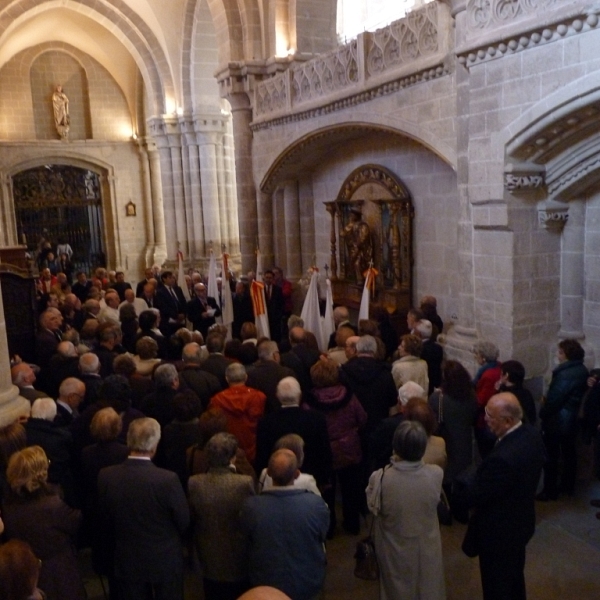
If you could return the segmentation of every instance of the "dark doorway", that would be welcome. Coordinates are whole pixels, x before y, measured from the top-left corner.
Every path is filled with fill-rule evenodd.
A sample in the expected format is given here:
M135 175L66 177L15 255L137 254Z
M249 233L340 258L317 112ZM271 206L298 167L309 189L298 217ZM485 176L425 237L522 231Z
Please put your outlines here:
M95 268L106 265L103 235L102 201L100 181L98 174L86 169L62 165L45 165L20 172L13 177L13 191L18 238L20 242L26 245L34 258L38 255L44 241L49 243L54 253L59 243L68 243L73 251L71 265L73 273L82 270L89 274Z

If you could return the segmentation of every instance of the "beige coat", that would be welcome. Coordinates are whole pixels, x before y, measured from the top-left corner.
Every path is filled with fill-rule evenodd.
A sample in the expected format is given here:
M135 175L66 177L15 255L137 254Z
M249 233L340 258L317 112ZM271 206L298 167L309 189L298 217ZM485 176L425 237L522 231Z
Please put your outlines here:
M437 505L440 497L443 472L437 465L426 465L421 461L417 462L397 461L386 468L382 479L382 469L372 473L366 493L368 505L372 512L377 512L373 529L376 553L380 569L380 600L444 600L446 596L440 532L437 514Z
M409 381L416 383L422 387L427 394L429 386L429 381L427 363L423 360L414 356L406 356L394 362L392 366L392 375L397 389Z

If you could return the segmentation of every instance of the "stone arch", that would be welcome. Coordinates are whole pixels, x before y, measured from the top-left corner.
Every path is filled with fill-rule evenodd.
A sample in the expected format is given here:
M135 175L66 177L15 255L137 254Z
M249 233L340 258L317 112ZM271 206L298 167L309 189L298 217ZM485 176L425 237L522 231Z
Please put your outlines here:
M175 97L174 84L167 58L158 40L148 25L122 0L116 0L110 5L89 0L56 0L36 7L36 14L41 10L48 10L57 6L71 9L89 17L103 26L117 37L131 53L142 73L149 90L149 96L153 101L152 110L158 115L166 112L166 96ZM0 44L9 31L27 18L31 9L29 0L18 0L14 3L4 2L0 9Z
M413 140L432 152L456 171L456 151L430 132L423 128L410 122L392 118L382 115L374 115L358 112L348 118L340 117L339 122L310 132L297 138L286 144L285 148L277 148L273 143L272 155L267 172L263 174L256 174L260 180L260 190L269 191L279 176L280 172L285 171L288 165L296 163L300 156L315 148L323 138L329 137L338 139L342 136L356 137L365 132L383 132L396 136L404 137Z
M65 148L62 143L56 150L50 148L43 157L39 156L17 161L6 166L0 173L0 181L12 181L13 176L25 170L49 164L72 166L92 171L100 177L102 188L102 211L105 231L103 232L104 242L107 252L107 258L110 263L121 264L121 244L119 228L115 226L117 206L114 185L114 166L97 158L89 156L73 148ZM8 186L8 193L2 203L4 214L14 217L14 198L12 192L12 186ZM10 224L14 227L14 223Z

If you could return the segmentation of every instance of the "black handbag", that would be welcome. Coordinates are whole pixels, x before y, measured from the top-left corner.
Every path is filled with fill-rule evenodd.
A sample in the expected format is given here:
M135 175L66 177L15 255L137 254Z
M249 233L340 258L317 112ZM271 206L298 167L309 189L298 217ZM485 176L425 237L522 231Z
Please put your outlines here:
M369 535L364 538L357 543L354 557L356 561L354 571L354 575L358 578L369 580L377 580L379 577L379 568L376 555L375 548L372 536L373 526L376 517L373 514L370 527ZM380 506L381 504L383 475L386 467L382 471L380 482Z

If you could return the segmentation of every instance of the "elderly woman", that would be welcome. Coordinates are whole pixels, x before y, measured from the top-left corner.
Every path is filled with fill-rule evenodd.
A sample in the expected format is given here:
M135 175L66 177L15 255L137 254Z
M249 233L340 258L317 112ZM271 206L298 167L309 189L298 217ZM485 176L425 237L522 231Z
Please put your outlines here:
M374 517L373 536L380 569L380 600L396 600L400 598L425 598L429 600L444 600L445 594L444 571L440 533L437 514L443 476L441 468L436 465L427 465L422 461L427 445L427 435L422 425L415 421L404 421L397 428L393 439L394 455L392 464L371 474L366 494L368 506Z
M553 371L551 381L539 415L542 423L542 432L548 458L544 467L544 489L536 498L541 501L556 500L560 491L572 496L575 486L577 465L576 442L578 410L587 387L588 370L583 363L585 351L576 339L566 339L559 342L557 350L558 365ZM562 456L563 461L560 486L559 485L559 462Z
M138 374L145 376L151 376L156 366L161 362L161 358L157 358L159 349L158 344L154 339L148 336L144 336L137 341L135 345L135 349L137 353L133 358L135 362Z
M343 529L356 536L360 530L360 506L364 498L361 486L360 467L362 455L359 431L367 423L367 414L354 394L339 382L339 367L331 360L319 360L311 367L310 374L314 388L306 397L306 402L302 407L320 411L325 417L332 454L333 473L330 487L323 491L323 496L330 509L330 523L328 536L332 538L336 526L335 507L336 485L338 479L340 483L342 500Z
M392 368L392 374L397 389L407 382L412 381L420 385L423 389L427 390L429 386L428 368L426 362L419 358L422 350L422 342L419 336L411 334L402 335L398 350L400 358L393 363Z
M493 449L496 439L489 429L485 422L485 408L489 399L497 392L496 384L501 378L501 364L498 360L499 351L496 345L487 341L481 341L474 345L473 351L476 361L480 365L473 380L478 408L478 414L475 429L475 436L481 457L485 458Z
M434 412L429 405L424 397L419 398L413 397L406 404L403 411L404 419L408 421L417 421L423 426L427 434L428 441L423 460L424 464L433 464L437 465L444 470L447 464L446 443L442 437L434 435L437 428L437 424Z
M74 544L81 520L80 511L69 508L47 483L48 467L48 460L42 448L38 446L30 446L19 451L12 455L8 463L7 478L11 491L4 505L5 534L8 539L17 538L27 542L42 563L40 571L39 585L47 595L48 600L82 600L87 597L79 574Z
M187 449L186 454L186 463L188 475L192 475L206 473L209 469L206 449L206 445L211 438L218 433L225 433L227 430L227 417L219 408L208 408L201 416L199 420L198 427L200 434L200 441ZM248 475L256 482L256 474L245 453L242 449L238 447L236 453L235 468L238 473Z
M213 600L234 600L247 590L249 586L248 582L246 546L239 524L239 514L245 499L254 494L254 483L251 477L235 473L235 458L238 445L236 438L229 433L218 433L209 440L206 447L209 468L207 473L192 476L189 480L189 498L194 526L194 540L203 571L204 597Z
M16 421L0 429L0 500L8 491L8 484L6 480L6 471L9 459L16 452L27 446L27 438L26 431L21 423Z

